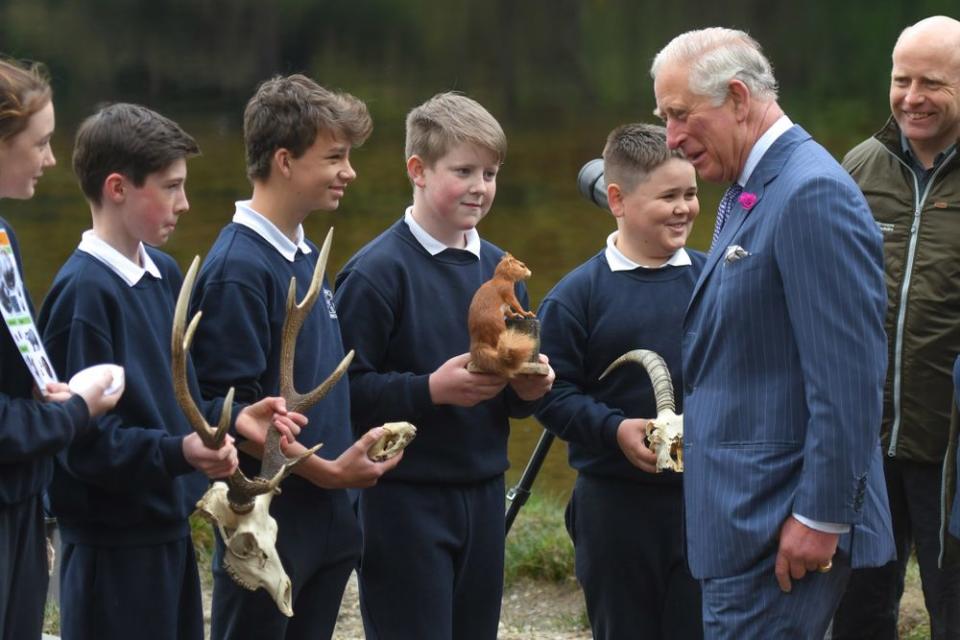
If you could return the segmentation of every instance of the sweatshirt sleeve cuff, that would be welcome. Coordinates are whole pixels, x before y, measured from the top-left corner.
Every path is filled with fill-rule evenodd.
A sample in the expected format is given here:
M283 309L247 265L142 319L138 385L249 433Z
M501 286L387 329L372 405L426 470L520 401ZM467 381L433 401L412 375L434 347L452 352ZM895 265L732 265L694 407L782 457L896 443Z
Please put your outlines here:
M504 391L508 409L508 414L511 418L520 419L531 416L539 408L543 401L543 397L532 400L525 400L521 399L513 388L508 384Z
M183 453L183 436L170 436L160 439L160 448L162 456L168 472L171 477L183 475L194 470L192 466L187 461Z
M238 430L236 426L237 420L241 412L249 405L245 403L233 402L231 410L231 417L230 424L227 431L235 440L235 444L239 444L247 440ZM215 429L219 421L219 410L217 413L217 423L210 423ZM222 400L220 403L220 409L222 412L222 407L226 404Z
M75 394L62 405L65 409L70 417L71 422L74 427L75 434L79 434L85 432L90 425L91 417L85 400L79 394Z
M607 448L618 450L620 446L617 437L618 430L620 425L626 418L620 414L611 414L604 422L601 428L601 437Z
M408 390L409 389L411 401L417 414L422 414L432 409L433 403L430 395L429 384L429 374L425 375L415 376L410 379Z

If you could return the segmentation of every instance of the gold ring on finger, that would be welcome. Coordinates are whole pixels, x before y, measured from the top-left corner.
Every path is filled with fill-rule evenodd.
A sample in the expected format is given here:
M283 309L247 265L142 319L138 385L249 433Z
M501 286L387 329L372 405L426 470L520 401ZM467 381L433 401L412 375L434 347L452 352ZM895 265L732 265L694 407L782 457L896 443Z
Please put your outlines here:
M832 567L832 560L828 560L823 564L817 567L817 571L821 573L826 573L830 571Z

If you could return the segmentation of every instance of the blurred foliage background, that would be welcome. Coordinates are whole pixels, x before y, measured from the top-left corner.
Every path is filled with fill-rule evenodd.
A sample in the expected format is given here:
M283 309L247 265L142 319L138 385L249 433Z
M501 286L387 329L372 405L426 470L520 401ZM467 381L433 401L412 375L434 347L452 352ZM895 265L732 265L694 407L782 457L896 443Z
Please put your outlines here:
M647 70L653 55L674 35L689 29L720 24L745 29L759 40L774 63L788 110L839 143L850 144L883 113L891 45L902 27L929 14L956 12L956 2L939 0L771 2L767 1L711 2L684 0L453 0L441 3L427 0L6 0L0 4L0 49L10 55L41 59L52 69L60 107L85 112L98 100L137 100L162 108L235 113L259 81L275 73L305 71L328 86L342 87L369 101L377 116L397 116L439 89L459 89L476 97L508 123L575 124L585 115L647 116L653 98Z

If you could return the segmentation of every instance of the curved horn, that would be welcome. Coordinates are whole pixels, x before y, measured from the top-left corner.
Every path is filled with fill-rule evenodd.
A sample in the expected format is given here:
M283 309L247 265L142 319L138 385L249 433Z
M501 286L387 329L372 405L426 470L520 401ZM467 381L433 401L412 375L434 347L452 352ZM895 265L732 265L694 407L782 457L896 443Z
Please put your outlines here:
M303 323L316 302L322 288L322 282L332 242L333 229L331 227L322 246L309 288L300 304L296 302L296 278L291 278L288 294L285 320L282 331L281 350L280 393L286 399L288 411L304 413L322 399L344 374L352 360L354 353L351 349L330 375L319 386L304 395L296 391L293 381L293 373L295 358L296 340Z
M675 412L675 405L672 380L668 369L663 359L655 351L636 349L625 353L607 367L598 379L602 379L614 369L627 362L632 362L640 364L644 367L650 377L656 400L658 414L667 409Z

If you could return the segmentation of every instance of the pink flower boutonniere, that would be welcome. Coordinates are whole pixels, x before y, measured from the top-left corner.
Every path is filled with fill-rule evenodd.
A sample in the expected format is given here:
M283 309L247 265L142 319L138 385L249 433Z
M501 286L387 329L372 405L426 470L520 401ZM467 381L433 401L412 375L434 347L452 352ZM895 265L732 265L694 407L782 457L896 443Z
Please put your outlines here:
M758 200L757 196L753 193L749 192L743 192L739 197L738 201L744 210L748 211L755 205Z

